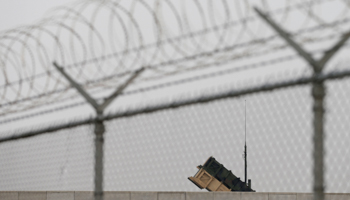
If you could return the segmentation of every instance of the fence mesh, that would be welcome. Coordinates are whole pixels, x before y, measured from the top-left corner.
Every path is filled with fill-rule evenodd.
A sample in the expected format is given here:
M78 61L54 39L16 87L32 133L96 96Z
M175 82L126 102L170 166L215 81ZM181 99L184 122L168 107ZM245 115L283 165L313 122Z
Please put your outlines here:
M91 126L82 126L80 127L56 132L53 134L49 134L7 143L0 145L0 161L1 165L0 176L1 176L0 187L2 191L53 191L57 190L61 191L74 190L93 190L93 168L94 164L93 153L93 135Z
M133 66L116 72L106 64L99 66L102 59L119 58L119 54L102 55L78 62L81 52L73 56L75 63L65 68L67 74L79 77L79 85L63 79L64 70L59 68L41 71L32 77L26 78L19 76L11 84L6 81L0 86L3 91L0 116L5 132L0 134L0 191L93 191L98 195L97 178L103 178L103 191L201 191L187 179L198 171L195 167L202 164L211 155L244 181L244 166L243 151L246 142L248 153L248 179L252 179L252 188L258 192L293 192L322 194L322 190L317 191L313 170L315 158L313 150L316 143L313 139L315 126L313 122L317 109L312 92L313 84L323 81L326 87L324 120L325 146L324 157L325 193L350 193L350 147L349 120L350 72L347 65L348 44L342 43L344 47L323 71L317 70L317 66L326 64L318 60L325 54L329 53L340 38L346 38L350 33L343 34L348 20L346 11L329 22L317 17L314 10L333 5L335 10L340 10L347 2L326 0L292 5L285 2L284 7L270 10L270 16L289 25L296 23L300 12L306 19L304 28L290 30L291 34L277 35L273 26L263 24L269 34L265 37L247 36L246 20L258 27L262 24L259 18L248 13L246 17L233 23L228 15L224 25L210 27L194 34L192 29L177 38L170 34L165 38L159 35L159 43L152 42L149 46L136 43L121 53L134 55L119 62ZM75 89L81 87L93 96L92 101L99 105L139 67L146 64L152 64L141 77L136 77L136 84L125 90L116 103L102 115L99 109L93 111ZM242 28L243 43L234 42L229 46L219 38L220 44L216 47L208 44L209 51L199 50L200 38L208 32L229 35L236 25ZM299 56L282 37L289 37L302 44L316 59L311 62L298 50ZM103 145L103 177L97 176L96 158L102 155L95 152L97 144ZM91 33L97 34L78 39L83 44L85 39L93 48L97 36L104 45L103 35L95 33L94 26L90 24ZM22 126L21 122L39 124L39 130L26 129L18 134L9 126ZM103 122L105 127L104 139L95 141L94 124ZM197 49L188 49L188 56L176 41L195 42ZM65 119L67 123L52 126L53 122L48 122L45 116ZM37 79L57 80L57 85L47 86ZM147 8L148 17L163 17L154 14L147 4L142 4L141 8ZM126 14L127 22L132 24L133 6ZM112 10L119 5L109 3L98 5ZM124 33L134 33L133 38L141 41L141 35L137 36L133 27ZM150 52L157 52L161 45L172 46L161 50L164 55ZM164 24L152 18L148 20L160 27ZM39 32L48 24L42 23L36 27ZM178 17L177 21L187 23L187 18ZM176 52L177 57L169 56L171 48ZM27 87L36 93L26 94ZM171 8L173 13L182 10L178 8ZM12 61L4 61L16 66L16 60ZM75 20L68 13L66 20ZM74 34L74 22L69 32ZM143 57L135 55L145 50ZM286 16L292 13L292 22ZM118 19L124 27L123 17ZM191 6L202 8L200 3ZM86 9L83 2L80 9ZM212 16L203 12L202 16ZM143 18L135 14L135 19ZM72 120L78 116L80 120ZM47 55L47 60L53 59ZM167 51L169 55L163 57ZM42 121L35 121L41 117Z
M311 85L306 85L276 90L271 92L259 92L249 95L187 106L106 121L104 156L104 190L109 191L199 191L199 189L186 178L194 175L197 171L196 166L202 164L209 156L213 156L237 176L244 180L244 161L242 157L244 144L244 100L247 102L247 116L248 178L252 180L252 188L260 192L312 192L312 112ZM93 125L85 125L35 137L1 144L0 148L1 170L1 190L15 191L38 190L93 190L93 168L94 164L93 153ZM348 123L350 82L347 78L327 82L326 109L325 171L326 183L326 192L347 193L350 187L348 180L350 172L349 148L350 140Z
M107 123L108 130L106 137L106 190L144 190L155 191L159 190L198 191L197 187L186 178L195 174L197 165L202 164L209 156L213 156L244 181L244 161L242 157L244 145L244 100L247 100L247 111L248 177L252 179L253 187L256 191L274 192L289 192L293 191L304 192L311 191L311 176L310 172L311 158L311 126L310 115L311 107L309 93L310 88L306 86L287 89L286 90L253 95L186 107L114 121Z
M326 113L325 134L326 132L325 145L325 165L326 169L325 174L326 186L326 190L330 192L349 193L350 188L350 184L347 180L350 176L350 157L348 156L350 152L349 146L350 142L349 125L349 109L350 82L347 78L343 80L339 80L327 82Z

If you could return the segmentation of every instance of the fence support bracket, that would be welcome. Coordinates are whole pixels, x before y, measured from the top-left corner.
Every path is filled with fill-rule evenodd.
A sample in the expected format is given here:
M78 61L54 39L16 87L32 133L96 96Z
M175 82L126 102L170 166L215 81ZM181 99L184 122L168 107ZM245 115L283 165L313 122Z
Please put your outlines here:
M68 80L72 87L74 87L86 100L96 111L95 130L94 128L95 140L94 139L95 147L95 164L94 169L95 173L94 178L94 196L95 200L104 200L103 193L103 151L104 137L105 127L103 121L103 113L106 107L111 104L122 91L137 77L144 71L144 68L137 70L132 76L128 78L126 82L117 88L109 97L105 98L103 102L100 104L93 98L72 78L64 71L63 67L59 66L55 61L53 64L58 71Z
M314 200L324 200L324 186L325 188L324 179L324 126L324 104L325 89L324 82L315 80L312 84L313 110L313 184ZM258 15L268 24L303 58L310 64L313 69L315 77L321 75L323 69L325 65L338 51L345 43L349 39L350 35L350 31L344 34L342 38L331 48L327 51L326 51L321 59L317 60L314 59L311 54L306 51L290 37L290 35L285 31L264 13L257 8L254 8Z

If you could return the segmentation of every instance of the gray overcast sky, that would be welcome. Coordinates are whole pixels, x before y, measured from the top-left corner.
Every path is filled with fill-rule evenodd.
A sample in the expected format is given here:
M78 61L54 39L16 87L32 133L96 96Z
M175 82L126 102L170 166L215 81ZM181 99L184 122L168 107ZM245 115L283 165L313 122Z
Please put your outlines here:
M44 15L47 12L51 9L74 1L70 0L0 0L0 31L11 29L22 25L31 24L36 21L41 19Z

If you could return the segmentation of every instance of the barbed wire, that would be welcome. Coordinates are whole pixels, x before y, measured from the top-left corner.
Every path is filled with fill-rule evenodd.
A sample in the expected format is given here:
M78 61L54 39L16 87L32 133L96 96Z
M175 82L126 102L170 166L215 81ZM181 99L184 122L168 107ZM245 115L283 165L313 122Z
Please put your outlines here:
M14 110L21 111L38 107L52 101L58 101L71 96L68 85L53 69L51 64L54 60L64 66L69 73L84 85L90 85L88 89L104 90L111 84L119 83L114 77L122 77L142 66L149 66L149 72L138 81L146 81L184 72L197 68L195 63L178 66L179 62L196 61L206 66L211 66L217 55L222 52L230 52L229 58L244 53L253 53L267 45L260 40L264 38L275 37L260 23L256 21L257 17L251 12L251 5L255 4L262 7L280 22L286 22L294 15L293 11L300 11L307 16L307 20L300 24L299 30L307 30L310 26L318 25L335 33L342 32L343 28L339 22L347 18L348 5L346 1L336 0L311 0L301 3L297 3L287 0L279 7L268 1L256 1L252 0L242 3L227 1L176 1L136 1L82 1L77 3L72 7L64 7L54 10L51 17L46 18L35 25L20 28L0 33L0 65L2 65L1 100L1 113L6 115ZM344 12L331 21L327 21L322 15L311 9L314 5L320 5L326 2L331 2L344 5ZM26 102L26 105L17 106L21 102ZM258 28L259 36L254 33ZM154 27L153 31L146 27ZM250 45L238 46L245 43ZM192 9L190 14L187 9Z
M252 41L245 43L238 44L233 46L226 47L223 49L218 49L211 52L206 52L205 55L211 55L216 53L230 51L230 50L254 44L255 43L265 43L276 38L276 35L265 38L256 41ZM265 50L259 53L255 53L247 54L243 56L239 56L233 58L236 60L239 59L246 58L258 55L262 55L270 53L284 48L288 46L284 45L281 45L281 47L273 48L267 51ZM337 34L331 34L324 37L314 38L311 40L304 41L304 44L318 42L335 38L341 35ZM49 92L48 94L42 94L38 96L33 97L6 103L0 106L4 106L22 102L25 101L30 100L44 96L54 94L52 93L63 91L61 90L57 90L53 92ZM82 84L84 85L88 85L92 83L96 83L113 78L118 78L125 75L125 73L123 74L116 74L104 77L104 78L86 82ZM319 30L326 28L322 25L323 26L317 26L307 29L293 33L291 33L291 35L296 36L306 33ZM349 19L344 19L342 20L334 23L333 26L347 23L349 22ZM203 56L203 54L201 55L197 55L187 58L183 59L186 60L190 60L194 58ZM178 61L169 61L169 63L180 63L182 60ZM147 67L149 68L161 66L163 64L157 64L157 65ZM67 87L62 90L67 90L70 88L68 87ZM130 73L132 72L127 72Z
M167 40L159 42L162 44L165 43L174 42L178 42L185 39L189 37L198 36L211 32L214 30L222 29L226 27L237 26L245 22L259 19L254 16L244 18L237 21L224 23L223 25L215 26L208 29L201 30L196 32L185 35L178 36L174 38L168 38ZM71 68L75 67L80 66L86 63L93 63L99 60L103 60L117 56L123 55L127 53L143 50L148 48L155 47L159 44L154 43L153 44L149 44L138 47L133 49L129 49L121 52L114 53L110 55L105 55L99 58L94 58L90 60L72 64L68 64L65 68ZM49 73L53 73L56 71L53 69L49 69L44 73L38 74L34 76L18 81L11 82L4 85L0 85L0 88L6 87L16 83L29 81L32 79L43 77ZM286 7L288 8L278 9L269 13L271 14L277 14L281 12L281 11L297 9L305 5L307 3L302 3L297 5ZM315 27L316 29L328 27L334 27L335 25L339 25L345 22L348 22L348 18L340 21L334 22L331 24L324 24ZM297 31L295 35L302 32L309 31L313 30L309 28L304 30ZM324 1L315 1L312 5L319 3ZM129 71L126 73L131 73L135 71ZM273 39L277 37L275 36L270 38ZM249 44L254 43L254 42L249 42ZM234 45L238 47L241 45ZM240 44L244 46L246 44ZM117 74L120 75L125 75L123 74Z
M278 36L274 35L269 37L257 40L258 41L252 41L231 46L205 53L205 55L209 55L217 53L224 52L254 44L255 43L265 43L274 39ZM63 89L50 92L36 96L15 101L2 104L0 106L5 106L15 104L22 102L39 98L56 93L68 90L70 88L68 87L63 88ZM264 50L258 53L254 52L249 54L245 54L242 56L238 56L234 57L234 60L267 54L275 51L283 49L287 47L286 45L282 45L279 47L268 50L268 51ZM304 44L318 42L326 40L333 39L339 36L338 32L337 34L331 34L324 37L314 38L311 40L304 41ZM93 83L98 83L110 79L114 78L118 78L125 75L125 74L117 74L104 77L100 79L85 82L83 85L89 85ZM306 33L321 30L326 26L322 25L313 27L290 34L296 36ZM334 23L333 26L348 23L350 19L344 19ZM185 58L184 60L190 60L199 57L204 56L204 54L200 55L196 55L189 58ZM178 61L169 61L169 63L181 63L182 60ZM149 68L162 66L162 64L157 64L157 65L147 67ZM208 64L206 65L200 65L203 67L214 64ZM226 61L220 63L228 63ZM213 63L218 64L216 61Z
M60 130L94 123L101 120L105 121L118 119L119 118L132 117L137 115L156 112L164 110L180 108L186 106L197 104L208 103L214 101L257 93L265 92L284 88L298 86L307 84L318 81L332 80L336 79L337 80L350 76L350 70L343 70L329 73L306 77L302 77L297 79L287 80L281 81L277 83L269 83L248 88L238 89L233 89L208 95L200 96L179 100L173 100L169 102L165 102L154 105L150 105L143 107L139 107L132 109L127 109L123 111L116 112L108 114L96 120L93 116L86 119L78 120L74 121L70 120L69 122L42 128L39 128L35 130L23 131L15 131L7 136L0 138L0 143L8 142L35 136L52 133Z
M149 92L154 90L163 89L169 87L176 86L211 78L223 76L230 74L252 69L256 69L258 68L295 60L299 58L299 55L295 54L289 55L272 59L244 65L238 66L234 68L227 69L210 73L194 76L187 78L177 80L163 83L146 87L139 88L121 93L120 97L121 96L126 96L140 93L145 92ZM79 102L50 109L16 117L3 120L0 121L0 124L4 124L42 115L64 110L84 105L86 105L86 101L82 102ZM316 42L322 40L327 40L336 38L340 38L338 34L332 34L325 37L310 41L311 42ZM283 45L275 47L277 48L270 52L259 52L254 55L264 55L273 52L278 49L283 49L288 47L288 45ZM210 64L217 66L223 65L232 62L232 60L220 60ZM328 49L319 49L315 50L309 52L315 54L324 52ZM350 44L345 44L342 48L350 48ZM102 97L98 99L103 99Z

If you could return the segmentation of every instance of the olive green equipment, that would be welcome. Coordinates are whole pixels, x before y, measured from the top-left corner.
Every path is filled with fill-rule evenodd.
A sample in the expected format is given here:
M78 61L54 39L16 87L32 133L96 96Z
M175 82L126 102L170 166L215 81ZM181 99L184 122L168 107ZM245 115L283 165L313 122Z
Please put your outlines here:
M205 188L209 191L230 191L251 192L255 192L251 187L251 182L249 179L247 184L239 179L241 178L235 176L231 171L227 169L213 157L209 157L206 162L202 165L196 167L200 170L192 177L187 178L201 189Z

